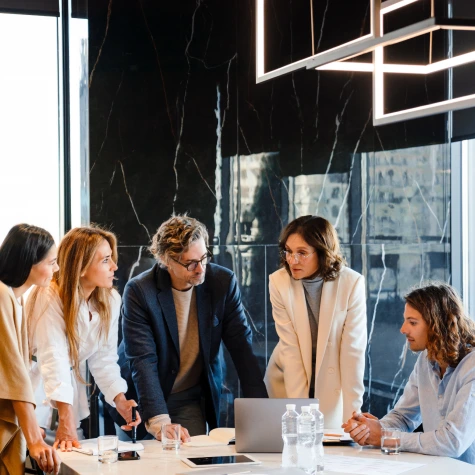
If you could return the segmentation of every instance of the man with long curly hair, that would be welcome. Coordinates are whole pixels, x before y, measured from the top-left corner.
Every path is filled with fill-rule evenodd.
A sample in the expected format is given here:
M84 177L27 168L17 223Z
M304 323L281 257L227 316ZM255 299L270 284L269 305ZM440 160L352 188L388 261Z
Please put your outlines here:
M406 336L409 347L413 351L421 352L402 395L393 410L380 420L368 413L355 415L342 426L359 445L380 446L381 428L396 428L402 431L400 449L404 451L452 457L475 465L475 425L473 421L475 414L475 331L475 323L465 314L461 300L453 288L445 283L430 283L413 290L405 296L406 304L401 332ZM424 432L413 432L422 422Z

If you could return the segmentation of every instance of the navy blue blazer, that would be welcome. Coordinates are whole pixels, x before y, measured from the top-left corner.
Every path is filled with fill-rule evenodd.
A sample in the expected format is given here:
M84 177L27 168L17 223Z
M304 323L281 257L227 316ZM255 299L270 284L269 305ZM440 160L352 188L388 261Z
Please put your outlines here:
M167 402L180 367L180 353L177 321L169 272L157 264L154 267L130 280L124 290L121 309L123 340L119 348L119 360L126 378L131 373L141 411L141 417L145 421L157 415L168 413ZM236 368L244 397L268 397L257 359L252 350L252 333L246 319L236 278L230 270L214 264L208 264L204 283L196 287L196 297L200 346L200 354L203 360L203 381L205 389L206 418L211 430L219 425L219 402L223 379L223 374L219 354L221 342L225 344Z

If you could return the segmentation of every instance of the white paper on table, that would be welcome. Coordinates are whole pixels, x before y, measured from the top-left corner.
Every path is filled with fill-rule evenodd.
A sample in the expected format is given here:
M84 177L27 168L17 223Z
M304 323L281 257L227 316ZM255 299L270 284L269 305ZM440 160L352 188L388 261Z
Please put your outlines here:
M80 441L81 448L73 448L72 450L76 452L82 453L86 455L98 455L98 448L97 439L88 439ZM120 453L130 451L140 451L144 450L143 444L139 443L134 444L129 442L119 441L118 446L118 452Z
M397 475L413 469L421 467L426 464L411 463L388 460L389 455L383 459L343 456L325 455L324 460L324 470L351 474L372 475Z
M195 436L191 437L191 441L183 444L184 446L191 447L201 447L222 446L226 446L235 439L235 428L216 428L210 431L209 435L203 435Z

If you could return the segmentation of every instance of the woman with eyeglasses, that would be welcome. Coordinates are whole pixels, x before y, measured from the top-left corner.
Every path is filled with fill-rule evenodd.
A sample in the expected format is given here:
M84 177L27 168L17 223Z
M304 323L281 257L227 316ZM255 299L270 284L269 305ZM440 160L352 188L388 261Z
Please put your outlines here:
M287 225L281 233L279 244L282 268L270 275L269 286L274 319L279 339L268 364L265 380L270 398L319 398L320 408L325 417L325 426L337 428L361 408L364 391L363 383L367 337L365 284L363 276L347 267L341 253L337 234L331 223L322 217L308 215L296 219Z
M23 474L26 455L25 439L31 456L36 460L42 471L59 473L60 460L55 450L44 442L42 433L35 416L35 399L29 375L30 363L27 332L27 319L23 309L23 295L33 285L44 287L49 285L54 272L58 270L56 259L57 252L52 236L44 229L26 224L18 224L11 229L0 247L0 334L2 339L0 350L0 475Z
M47 288L35 290L29 299L28 305L32 331L32 352L37 364L32 371L32 378L37 389L37 417L43 428L52 426L53 408L57 408L59 420L54 447L69 451L74 447L80 447L78 429L82 420L89 416L87 392L87 367L92 374L106 401L117 409L127 423L123 428L129 430L140 423L140 415L132 423L132 407L137 405L134 400L126 400L127 383L122 379L117 361L118 325L121 300L117 291L113 288L114 273L117 269L117 244L114 234L95 227L79 227L71 230L65 235L58 248L59 271L55 272L51 285Z

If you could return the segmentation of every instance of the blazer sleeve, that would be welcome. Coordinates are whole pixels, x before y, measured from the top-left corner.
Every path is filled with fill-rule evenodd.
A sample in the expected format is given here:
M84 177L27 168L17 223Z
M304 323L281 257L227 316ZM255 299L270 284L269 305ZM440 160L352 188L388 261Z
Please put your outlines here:
M159 378L157 362L157 349L152 327L152 315L147 305L145 296L137 283L131 280L125 287L122 303L122 326L125 355L130 365L132 377L135 386L142 411L142 417L145 422L156 415L168 414L168 410Z
M364 380L365 358L367 339L367 325L365 283L363 276L359 276L349 296L347 313L342 333L340 352L340 369L342 385L343 405L343 416L344 420L349 419L352 415L353 410L359 412L363 402L364 388Z
M283 373L285 389L287 398L307 398L309 394L308 380L303 361L298 337L294 325L284 304L278 287L271 276L269 283L269 290L273 316L277 333L279 337L278 349L279 353L277 362Z
M0 334L2 337L2 342L0 346L0 378L2 382L0 385L0 399L20 401L31 403L35 406L35 401L23 353L28 348L20 349L16 328L14 322L14 312L13 303L8 295L0 290ZM13 421L13 413L12 418L9 422Z
M264 384L262 374L259 368L258 361L252 349L252 332L247 321L241 299L240 291L235 276L232 275L226 297L223 320L223 326L222 339L230 354L237 371L243 392L244 397L267 397L267 391Z

